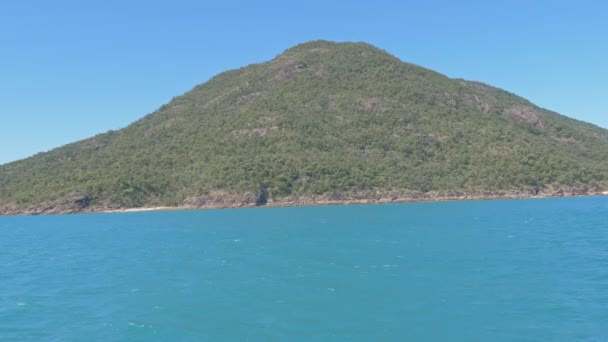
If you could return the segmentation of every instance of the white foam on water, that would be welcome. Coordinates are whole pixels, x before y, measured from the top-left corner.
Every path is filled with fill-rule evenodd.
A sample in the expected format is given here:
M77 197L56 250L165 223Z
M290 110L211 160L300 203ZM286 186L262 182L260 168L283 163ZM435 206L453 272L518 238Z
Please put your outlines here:
M139 328L144 328L145 326L145 324L140 324L132 322L127 323L131 326L133 326Z
M18 306L24 306L27 304L23 302L19 302L15 304Z

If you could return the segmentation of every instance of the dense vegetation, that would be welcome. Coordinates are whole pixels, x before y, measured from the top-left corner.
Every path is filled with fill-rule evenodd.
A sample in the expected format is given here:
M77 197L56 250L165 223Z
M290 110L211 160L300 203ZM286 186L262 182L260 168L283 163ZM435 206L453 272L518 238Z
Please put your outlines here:
M359 192L398 190L425 192L542 191L562 188L608 188L608 131L537 107L526 100L504 91L483 84L448 78L435 72L403 62L385 52L366 44L317 41L296 46L270 61L223 73L200 85L122 130L109 132L16 162L0 166L0 204L27 207L53 202L74 194L86 196L86 205L107 206L180 205L187 199L219 191L226 194L256 194L256 201L340 193L344 196Z

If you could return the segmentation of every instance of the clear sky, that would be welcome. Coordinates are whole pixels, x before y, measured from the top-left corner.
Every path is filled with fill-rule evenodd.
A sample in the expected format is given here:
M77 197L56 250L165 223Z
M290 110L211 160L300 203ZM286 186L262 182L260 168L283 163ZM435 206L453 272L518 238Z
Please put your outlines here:
M165 102L222 71L271 59L290 46L310 40L365 41L384 49L403 60L433 69L449 76L485 82L518 94L543 107L608 128L608 1L536 1L532 0L492 1L331 1L191 1L65 0L31 1L4 1L0 6L0 163L15 160L108 130L120 128L156 109Z

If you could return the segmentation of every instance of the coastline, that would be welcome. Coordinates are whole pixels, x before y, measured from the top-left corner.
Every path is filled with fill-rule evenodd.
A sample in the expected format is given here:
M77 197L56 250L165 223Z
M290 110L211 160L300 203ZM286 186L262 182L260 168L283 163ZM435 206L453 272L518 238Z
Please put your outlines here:
M261 205L251 201L240 201L236 200L222 201L216 199L199 203L194 201L189 204L177 206L124 207L87 207L71 208L45 205L23 209L12 207L0 207L0 216L25 216L100 213L129 213L163 211L201 210L210 209L225 209L248 208L317 206L405 203L445 202L454 201L493 200L534 199L553 198L564 198L608 196L608 191L566 192L561 191L552 193L539 193L535 194L522 192L492 192L469 194L444 195L433 193L429 193L400 197L348 198L333 199L327 196L292 198L288 198L277 200L271 200Z
M209 205L207 206L183 206L169 207L165 206L151 207L129 208L97 211L92 213L122 213L139 212L162 211L174 211L216 209L260 208L294 207L315 206L354 205L377 204L404 203L421 203L444 202L458 201L497 200L535 199L556 198L596 197L604 196L608 196L608 192L593 193L573 195L541 195L519 196L515 195L499 196L487 196L481 195L459 196L431 197L427 198L411 197L400 198L358 199L330 200L306 201L270 201L263 205L257 205L248 203L235 206Z

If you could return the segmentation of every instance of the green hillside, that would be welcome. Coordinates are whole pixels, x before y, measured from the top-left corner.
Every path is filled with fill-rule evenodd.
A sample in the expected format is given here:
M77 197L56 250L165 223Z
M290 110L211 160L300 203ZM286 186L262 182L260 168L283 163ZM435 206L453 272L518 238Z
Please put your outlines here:
M424 194L553 193L583 193L608 189L608 131L543 109L513 94L484 84L449 78L433 71L403 62L388 53L366 44L316 41L292 47L271 61L222 73L162 106L157 111L118 131L112 131L19 161L0 166L0 207L5 212L47 212L164 205L172 206L237 205L294 200L300 198L348 199L381 196L405 197Z

